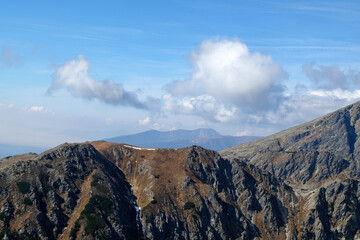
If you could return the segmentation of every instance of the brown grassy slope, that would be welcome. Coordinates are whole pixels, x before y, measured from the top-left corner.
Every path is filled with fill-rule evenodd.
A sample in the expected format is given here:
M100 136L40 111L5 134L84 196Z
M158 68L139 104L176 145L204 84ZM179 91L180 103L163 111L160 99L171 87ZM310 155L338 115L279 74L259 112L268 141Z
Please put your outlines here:
M174 191L174 189L179 188L183 180L186 176L185 160L188 153L188 148L182 149L157 149L137 148L129 145L104 142L93 142L92 145L109 160L116 164L125 174L127 179L132 186L134 194L138 197L137 204L142 208L149 204L154 199L159 199L168 196L175 199L179 204L183 202L181 193Z
M74 227L75 223L79 218L86 205L87 205L90 199L90 195L91 185L92 178L96 171L97 170L93 170L92 172L87 178L84 182L81 187L81 194L79 198L79 201L77 205L74 210L72 217L68 220L67 225L63 232L59 237L58 239L63 240L69 239L71 229Z

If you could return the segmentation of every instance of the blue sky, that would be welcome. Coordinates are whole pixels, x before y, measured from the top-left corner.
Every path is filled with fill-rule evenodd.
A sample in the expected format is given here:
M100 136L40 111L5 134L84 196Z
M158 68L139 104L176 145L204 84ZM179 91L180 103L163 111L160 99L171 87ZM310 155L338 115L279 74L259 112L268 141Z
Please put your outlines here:
M115 1L98 2L94 1L0 1L0 144L4 144L49 147L65 142L93 140L148 130L192 129L200 127L211 127L223 134L236 135L267 135L314 118L360 99L360 3L356 1L133 1L126 3Z

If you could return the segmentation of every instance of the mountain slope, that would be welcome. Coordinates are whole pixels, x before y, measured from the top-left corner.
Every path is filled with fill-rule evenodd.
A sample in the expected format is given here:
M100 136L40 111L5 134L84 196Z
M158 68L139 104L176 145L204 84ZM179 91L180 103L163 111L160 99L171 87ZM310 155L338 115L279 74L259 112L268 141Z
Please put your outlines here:
M253 136L243 136L239 137L231 136L224 136L218 133L212 129L202 129L190 130L177 130L164 132L153 130L148 131L136 134L117 137L105 139L105 141L117 143L125 143L141 147L150 148L182 148L194 145L198 145L205 148L217 151L223 149L236 145L254 140L259 139L259 137Z
M215 152L197 146L180 149L147 149L126 145L103 142L93 142L94 147L124 172L138 199L137 203L141 209L141 220L145 237L152 239L250 239L261 237L268 239L274 237L278 239L285 239L286 228L296 229L294 223L295 210L290 204L297 204L297 198L291 188L280 182L270 174L264 173L254 167L241 162L231 164Z
M351 239L360 236L360 200L360 183L354 179L332 181L311 191L292 188L273 175L252 165L236 159L232 160L225 159L215 152L195 146L181 149L147 149L127 145L101 142L79 144L65 144L39 155L33 154L0 159L0 237L6 239L194 239L336 239L340 238Z
M113 239L139 239L141 234L137 224L136 198L132 195L131 186L126 182L124 174L89 144L65 144L39 155L32 155L18 156L11 158L12 164L1 162L0 179L0 225L1 229L0 236L9 239L69 239L73 239L77 236L81 236L81 239L94 239L106 235Z
M322 181L332 178L360 178L360 140L359 136L360 132L360 101L322 117L312 121L253 142L244 144L220 151L221 156L231 159L239 158L257 166L262 169L269 171L283 179L295 184L306 184L316 186L320 185Z

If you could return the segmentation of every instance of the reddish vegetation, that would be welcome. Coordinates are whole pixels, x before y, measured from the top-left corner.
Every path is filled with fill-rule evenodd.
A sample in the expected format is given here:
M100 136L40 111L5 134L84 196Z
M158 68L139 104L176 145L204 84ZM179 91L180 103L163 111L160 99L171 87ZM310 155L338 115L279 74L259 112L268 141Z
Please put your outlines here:
M87 203L89 202L90 196L91 185L92 177L95 174L96 170L93 170L92 172L84 182L81 187L81 195L79 199L79 202L76 207L73 214L69 220L68 221L67 226L59 237L58 239L60 240L64 240L69 239L71 229L74 227L75 223L79 218Z
M187 174L185 163L189 149L190 148L178 149L161 149L151 150L144 148L138 149L128 145L103 142L93 142L92 145L101 153L120 168L125 174L127 179L132 186L134 193L138 198L137 203L142 208L151 203L152 199L170 198L176 201L178 205L184 204L184 198L181 191L175 191L181 187L181 183ZM113 152L115 148L121 149L123 156L116 156ZM125 157L126 154L130 159ZM149 169L149 171L145 171L145 169Z

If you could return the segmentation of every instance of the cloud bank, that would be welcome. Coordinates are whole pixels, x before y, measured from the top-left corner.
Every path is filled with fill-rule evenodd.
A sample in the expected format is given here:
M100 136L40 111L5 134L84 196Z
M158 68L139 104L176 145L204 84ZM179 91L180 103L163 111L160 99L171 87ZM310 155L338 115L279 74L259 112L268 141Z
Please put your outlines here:
M343 69L336 65L324 65L312 63L302 65L301 70L310 81L309 85L304 85L302 90L286 88L286 82L288 75L283 68L269 57L256 52L251 52L246 45L238 40L223 40L214 39L203 41L191 55L191 61L193 69L193 74L189 79L181 81L174 81L165 87L169 94L163 96L163 109L174 114L185 114L194 115L213 122L239 124L246 124L255 128L279 130L313 119L351 103L360 100L360 72L353 69Z
M126 91L122 85L123 84L116 83L111 79L102 81L91 78L89 74L90 64L83 55L78 55L77 59L68 61L57 69L53 77L52 85L48 90L49 94L59 89L63 88L70 92L73 96L91 100L96 99L107 104L129 106L140 109L146 109L151 108L152 105L156 104L150 98L148 102L141 102L135 92Z
M245 44L238 40L211 39L202 42L198 48L191 53L190 59L193 72L188 79L173 81L164 87L165 92L160 99L147 98L144 102L140 100L135 92L125 90L122 85L111 80L98 81L92 78L89 73L90 65L83 55L79 55L77 59L71 60L58 68L54 74L52 84L48 91L50 93L60 89L65 89L74 96L86 99L95 99L111 105L121 105L150 111L151 116L138 120L138 126L151 126L155 129L163 129L165 124L154 122L154 119L165 119L171 115L189 115L201 118L193 120L202 125L210 123L226 123L247 126L251 126L251 132L258 135L264 135L263 130L268 129L268 134L315 118L360 99L360 72L352 69L343 69L336 65L324 65L313 63L305 64L300 67L304 75L310 80L310 84L305 85L301 88L288 89L285 84L289 76L284 69L270 57L257 52L251 52ZM238 135L249 134L248 129L238 131Z

